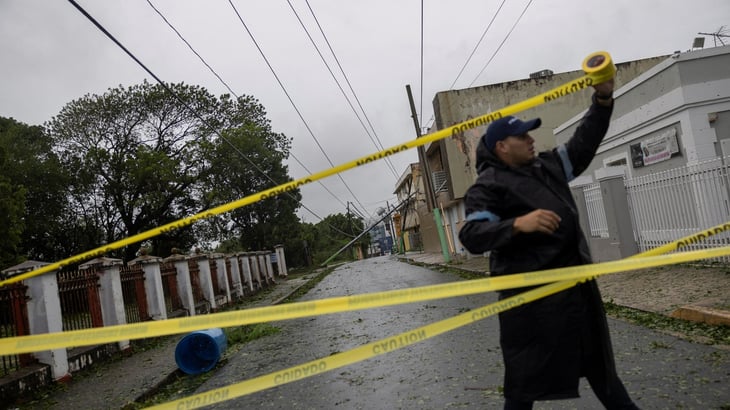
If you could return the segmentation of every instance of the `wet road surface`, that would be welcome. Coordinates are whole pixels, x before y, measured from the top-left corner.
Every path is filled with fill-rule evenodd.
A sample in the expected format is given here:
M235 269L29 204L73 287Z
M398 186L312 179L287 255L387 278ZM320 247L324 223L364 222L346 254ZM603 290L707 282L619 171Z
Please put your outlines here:
M498 342L499 332L496 316L475 323L395 351L311 377L215 405L216 409L268 408L275 409L498 409L503 407L501 392L503 364ZM196 393L201 393L341 352L467 311L496 301L496 293L438 300L292 320L273 323L281 332L248 343L228 360ZM609 319L618 371L634 401L643 409L709 409L730 406L730 351L686 341L619 321ZM340 266L299 300L311 300L428 285L461 280L457 275L412 265L383 256ZM584 378L580 384L581 399L536 403L535 409L602 409Z

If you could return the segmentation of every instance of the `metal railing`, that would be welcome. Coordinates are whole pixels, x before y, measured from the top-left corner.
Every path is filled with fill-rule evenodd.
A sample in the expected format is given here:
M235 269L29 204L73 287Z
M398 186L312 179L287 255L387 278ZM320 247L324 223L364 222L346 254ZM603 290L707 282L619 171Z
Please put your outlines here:
M634 237L640 253L723 223L730 219L730 157L715 159L697 164L684 166L639 177L624 179ZM603 198L599 183L586 185L583 189L588 216L588 224L591 237L608 237L608 230ZM690 250L705 249L709 247L726 246L730 243L730 234L723 233L710 237L700 242L689 244L683 249ZM716 259L717 262L730 263L730 257Z
M16 283L0 287L0 338L29 335L29 326L27 312L27 287L21 283ZM0 376L4 376L34 361L32 355L28 354L22 354L20 355L0 355Z
M93 269L73 271L62 271L57 273L57 279L61 309L63 331L77 330L95 327L103 327L103 322L99 290L99 272Z
M604 206L599 183L594 183L584 187L584 192L589 222L591 236L605 238L609 237L607 220L605 214Z
M126 323L133 323L145 321L150 319L147 307L147 298L144 283L145 281L144 272L140 264L129 266L124 266L120 267L120 277L122 288L122 292L124 303Z
M177 282L177 270L173 262L170 262L160 264L160 268L162 281L162 285L166 308L167 313L169 314L183 310L182 302L179 293Z
M677 239L725 222L730 218L730 182L727 162L730 158L720 158L693 165L686 166L631 179L624 180L631 209L635 236L640 252L668 243ZM727 245L730 241L726 233L709 238L701 243L689 244L688 250ZM730 262L730 258L724 258L723 262Z

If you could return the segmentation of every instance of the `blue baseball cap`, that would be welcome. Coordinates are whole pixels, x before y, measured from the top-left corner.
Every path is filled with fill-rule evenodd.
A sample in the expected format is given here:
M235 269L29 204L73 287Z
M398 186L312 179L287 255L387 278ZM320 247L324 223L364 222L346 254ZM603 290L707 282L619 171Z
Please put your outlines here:
M497 142L505 139L510 136L520 136L541 126L541 119L537 118L524 122L513 116L507 116L491 123L482 138L487 148L491 151L493 151Z

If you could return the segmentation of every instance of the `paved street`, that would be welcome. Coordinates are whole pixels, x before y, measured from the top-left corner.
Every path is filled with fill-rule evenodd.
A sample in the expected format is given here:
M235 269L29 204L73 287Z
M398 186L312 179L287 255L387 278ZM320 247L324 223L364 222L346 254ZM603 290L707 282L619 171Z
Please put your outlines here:
M319 375L226 402L213 407L224 409L256 408L297 409L386 409L501 408L502 361L498 341L498 324L495 316L471 325L390 353ZM282 332L246 344L199 389L200 393L357 347L367 343L437 321L495 301L496 294L489 294L432 301L274 323ZM638 405L645 409L714 409L730 407L730 351L688 342L612 319L610 323L619 374ZM461 280L455 274L443 273L397 261L386 256L347 264L339 267L300 300L309 300L419 286ZM535 409L602 409L586 382L581 381L582 398L570 401L537 403Z

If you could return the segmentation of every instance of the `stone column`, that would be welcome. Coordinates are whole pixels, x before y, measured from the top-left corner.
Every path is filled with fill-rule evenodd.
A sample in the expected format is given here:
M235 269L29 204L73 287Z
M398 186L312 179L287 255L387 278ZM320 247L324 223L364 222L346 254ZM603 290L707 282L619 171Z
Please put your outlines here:
M276 245L275 248L276 261L277 265L278 275L284 277L288 275L283 245Z
M209 260L215 264L216 268L217 276L218 280L219 290L223 291L226 297L226 303L230 303L232 300L231 296L232 290L231 292L232 285L228 279L228 274L225 261L225 256L221 254L214 253L209 255Z
M242 298L244 295L242 280L242 276L240 268L240 263L236 254L228 257L231 269L231 275L233 283L231 284L233 293L239 298Z
M27 294L29 298L27 302L27 309L30 335L39 334L62 332L62 316L59 291L55 270L41 275L26 279L22 282L28 287ZM54 349L54 350L34 352L33 355L39 362L50 366L52 378L57 381L70 379L67 348ZM9 277L19 275L39 268L49 263L36 261L27 261L2 271Z
M260 289L263 287L263 283L260 271L260 269L256 252L247 252L246 254L249 260L249 264L251 271L253 281L253 285L255 289Z
M252 294L255 291L254 282L250 260L248 252L242 252L235 255L240 262L241 270L241 275L247 287Z
M104 257L99 257L79 265L79 270L95 269L100 268L99 281L99 291L101 302L102 317L104 326L112 326L116 325L127 324L120 273L120 267L124 262L120 259ZM129 340L120 340L118 343L119 349L123 351L130 348Z
M609 239L618 245L620 257L625 258L638 253L638 247L635 240L628 202L627 194L623 179L623 172L619 175L608 175L598 178L600 184L609 234Z
M267 270L268 275L271 282L275 284L276 283L273 266L272 265L272 257L275 257L275 253L273 253L269 251L265 251L264 258Z
M148 313L153 320L163 320L167 319L167 311L165 303L164 293L161 274L160 263L163 260L157 256L143 255L127 263L131 266L140 263L144 273L145 281L145 289L148 307Z
M176 268L178 292L183 308L187 310L189 316L193 316L196 314L195 303L192 291L192 286L187 259L185 255L176 254L164 259L164 262L172 262Z
M209 301L211 310L214 310L218 308L218 303L216 299L216 291L213 286L209 261L206 255L198 255L191 258L196 262L199 270L200 285L205 299Z

